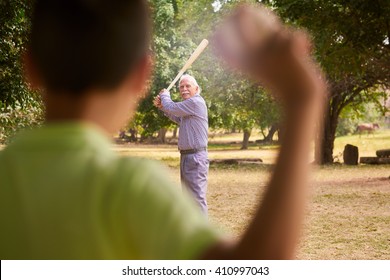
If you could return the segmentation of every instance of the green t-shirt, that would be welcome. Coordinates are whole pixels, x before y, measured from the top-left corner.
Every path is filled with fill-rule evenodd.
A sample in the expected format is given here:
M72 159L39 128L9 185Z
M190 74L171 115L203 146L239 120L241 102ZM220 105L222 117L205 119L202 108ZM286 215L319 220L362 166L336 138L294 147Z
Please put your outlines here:
M77 123L49 124L41 128L23 133L18 137L0 153L0 259L190 259L197 258L207 248L216 242L219 237L215 230L211 228L206 219L198 210L193 201L177 187L167 180L167 170L157 163L137 158L118 157L110 148L111 143L99 129L90 125Z

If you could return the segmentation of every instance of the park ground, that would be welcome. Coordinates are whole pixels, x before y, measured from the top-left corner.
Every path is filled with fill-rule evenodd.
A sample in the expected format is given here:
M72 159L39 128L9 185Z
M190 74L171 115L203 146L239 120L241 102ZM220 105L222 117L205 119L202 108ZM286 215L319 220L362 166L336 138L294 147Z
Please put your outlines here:
M369 165L347 166L340 163L329 166L314 167L311 182L311 194L307 210L303 234L298 252L297 258L322 260L351 259L368 260L366 259L390 260L390 165ZM248 150L240 150L241 134L219 135L210 140L209 149L209 159L244 158L259 158L263 159L263 164L245 164L233 165L211 164L209 176L208 198L210 222L234 237L239 237L245 229L263 193L270 176L278 151L277 145L263 146L252 144ZM113 149L123 156L134 156L158 160L169 167L171 179L179 185L179 154L175 145L155 145L126 144L122 145L114 145ZM336 160L342 162L342 152L345 144L352 144L359 147L360 156L375 156L375 150L390 148L390 130L377 132L373 135L355 135L336 138L334 153Z
M377 149L390 149L390 130L381 130L372 135L355 135L336 138L334 153L336 164L327 166L314 166L311 181L311 193L297 258L302 259L329 260L347 259L358 260L390 260L390 165L368 165L348 166L342 164L342 152L346 144L358 145L360 156L374 156ZM241 134L218 134L209 141L209 159L261 158L264 163L231 165L211 164L209 174L208 197L210 222L231 236L238 237L243 233L261 198L270 176L278 151L278 145L260 145L252 143L248 150L240 150ZM159 161L168 167L170 177L179 187L179 155L176 144L166 145L122 144L114 144L112 149L122 156L142 157ZM262 137L253 135L253 141Z

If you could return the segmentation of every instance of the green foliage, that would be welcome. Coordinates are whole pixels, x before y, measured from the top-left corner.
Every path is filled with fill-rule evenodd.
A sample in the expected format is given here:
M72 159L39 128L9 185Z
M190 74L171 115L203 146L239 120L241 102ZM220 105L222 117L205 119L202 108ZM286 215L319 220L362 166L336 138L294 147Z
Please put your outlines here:
M153 106L152 101L154 97L159 93L161 89L166 88L182 66L185 61L196 46L193 42L179 33L179 27L181 21L177 15L183 4L182 1L168 0L149 0L152 10L153 30L153 46L154 70L152 79L150 85L149 93L139 105L137 113L129 125L130 128L135 128L142 138L152 136L158 130L163 127L169 128L175 126L174 124ZM171 92L175 95L176 87Z
M354 133L359 122L359 120L356 116L355 112L351 111L348 105L343 111L341 115L340 116L338 126L336 131L336 135L337 137L341 136L350 135Z
M363 123L376 123L381 124L381 120L383 116L383 107L375 103L377 102L370 102L368 103L362 103L355 105L349 105L344 108L340 115L339 122L336 132L336 136L342 136L354 134L356 131L357 125Z
M30 96L25 97L23 104L22 104L17 101L11 106L4 103L0 102L0 143L2 144L7 143L11 140L13 135L20 130L27 129L41 125L43 123L44 115L44 110L42 101L36 96Z
M12 105L17 103L22 104L29 98L29 92L24 82L22 72L22 65L20 59L22 52L24 51L27 40L27 34L30 27L30 18L32 3L32 1L15 1L10 0L6 1L2 0L0 3L0 102L7 105Z
M368 93L357 96L353 102L344 107L340 114L338 126L336 132L336 136L340 136L349 135L355 133L357 125L361 123L377 123L382 125L382 118L385 114L387 110L383 103L387 98L387 93L379 88L377 89L368 94Z
M390 14L390 2L386 0L369 1L363 0L316 0L312 1L276 0L273 4L278 8L278 12L288 21L309 30L314 39L316 55L331 82L340 83L337 94L341 94L348 98L355 89L360 89L356 95L370 93L362 90L370 88L378 84L389 84L389 77L390 71L388 66L390 62L389 31L388 15Z
M0 143L4 143L8 142L13 134L21 129L26 129L41 124L43 120L43 105L37 94L32 93L24 82L21 58L27 42L27 36L30 26L30 20L32 5L32 1L23 1L10 0L6 1L0 1Z
M275 103L270 97L261 87L254 85L242 77L221 71L220 77L216 77L210 82L211 86L214 90L212 94L208 95L207 98L212 105L209 112L212 117L211 127L230 129L235 128L241 130L251 130L257 126L262 130L268 129L273 123L278 122L279 114Z

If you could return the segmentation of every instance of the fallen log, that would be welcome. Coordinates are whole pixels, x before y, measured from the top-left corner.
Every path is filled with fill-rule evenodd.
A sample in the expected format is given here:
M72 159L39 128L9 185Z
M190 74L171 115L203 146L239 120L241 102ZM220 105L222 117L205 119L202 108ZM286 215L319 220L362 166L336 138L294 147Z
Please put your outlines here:
M214 159L210 160L210 164L216 164L214 163L221 164L226 164L230 165L237 164L259 164L263 162L263 160L259 158L234 158L229 159Z
M377 157L382 158L390 158L390 149L383 149L381 150L377 150L376 153Z
M360 157L360 163L365 164L390 164L390 158L371 157Z
M388 158L379 158L379 164L390 164L390 157Z

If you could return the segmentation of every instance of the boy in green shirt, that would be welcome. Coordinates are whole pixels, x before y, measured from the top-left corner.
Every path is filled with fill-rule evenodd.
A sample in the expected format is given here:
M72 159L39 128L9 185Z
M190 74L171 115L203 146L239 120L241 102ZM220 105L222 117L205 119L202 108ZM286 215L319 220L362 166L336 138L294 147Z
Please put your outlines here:
M226 241L211 227L190 200L167 180L164 168L148 161L119 157L110 150L109 135L118 130L133 113L145 90L150 71L149 48L150 31L146 1L138 0L119 1L55 0L36 0L29 49L24 60L31 85L42 88L46 107L46 124L41 128L21 134L0 153L0 259L247 259L254 258L277 259L294 257L304 206L303 202L306 191L307 157L314 124L319 118L324 86L315 73L302 39L281 29L275 33L277 48L266 55L259 51L253 51L253 39L245 43L251 61L262 61L262 66L240 67L257 80L265 81L286 103L293 102L294 106L286 106L286 132L279 159L263 201L251 224L239 241ZM246 10L238 11L238 17L245 17ZM248 39L254 35L247 32Z

